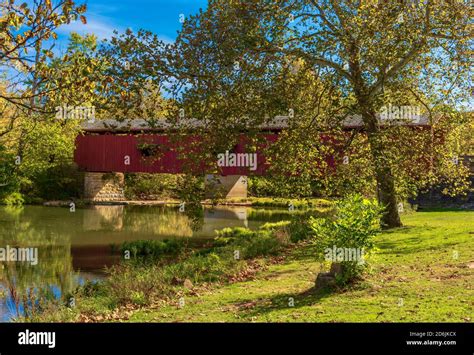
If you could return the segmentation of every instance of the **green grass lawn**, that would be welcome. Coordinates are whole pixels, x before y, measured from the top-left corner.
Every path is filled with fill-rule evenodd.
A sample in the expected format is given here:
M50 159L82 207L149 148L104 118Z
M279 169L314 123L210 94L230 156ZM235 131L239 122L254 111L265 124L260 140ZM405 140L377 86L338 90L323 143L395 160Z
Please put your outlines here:
M456 211L442 212L415 212L403 216L404 228L384 232L376 238L377 253L370 260L371 267L362 282L348 289L336 292L316 292L313 288L315 279L321 265L313 260L311 246L298 247L289 252L283 263L272 265L248 281L218 286L205 291L199 291L193 296L185 296L185 307L179 308L174 302L152 309L141 309L131 312L127 320L138 322L472 322L474 314L474 212Z

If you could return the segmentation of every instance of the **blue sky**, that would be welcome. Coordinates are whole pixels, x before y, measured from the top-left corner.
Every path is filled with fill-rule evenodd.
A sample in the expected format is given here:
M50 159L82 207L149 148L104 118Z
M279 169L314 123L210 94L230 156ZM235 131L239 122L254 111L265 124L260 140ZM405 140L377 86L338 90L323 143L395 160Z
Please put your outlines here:
M200 8L205 8L208 0L100 0L77 0L78 5L86 2L88 9L85 15L87 19L87 24L83 25L80 21L65 26L61 26L57 31L60 36L60 42L63 42L65 38L72 31L82 34L89 33L93 33L97 35L99 39L110 38L114 29L122 32L129 28L136 31L142 28L150 30L159 36L162 40L169 41L173 41L177 35L177 31L181 28L180 18L180 14L187 16L197 13Z

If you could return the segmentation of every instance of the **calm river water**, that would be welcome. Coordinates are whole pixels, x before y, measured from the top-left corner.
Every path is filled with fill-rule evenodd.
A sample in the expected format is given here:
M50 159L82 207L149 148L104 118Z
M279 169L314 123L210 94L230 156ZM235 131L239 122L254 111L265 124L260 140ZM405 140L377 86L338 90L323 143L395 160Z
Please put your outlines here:
M204 208L203 215L198 220L178 211L178 207L153 206L95 206L70 212L69 208L34 206L26 206L21 208L0 207L0 322L8 322L23 313L24 296L40 291L49 293L52 297L59 298L87 280L97 280L103 277L105 268L118 262L120 257L116 252L124 241L145 240L155 240L175 238L190 238L197 242L215 237L215 231L227 227L246 227L254 229L267 222L289 219L289 211L282 209L277 209L242 207L226 207ZM7 252L14 248L37 248L38 254L37 262L3 261Z

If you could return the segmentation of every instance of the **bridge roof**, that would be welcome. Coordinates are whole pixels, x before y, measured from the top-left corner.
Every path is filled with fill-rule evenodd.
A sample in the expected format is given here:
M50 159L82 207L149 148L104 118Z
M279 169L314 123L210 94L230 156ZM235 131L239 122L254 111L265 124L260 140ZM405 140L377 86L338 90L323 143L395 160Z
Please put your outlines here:
M193 129L206 127L206 122L201 120L193 119L187 119L181 120L177 123L173 123L163 118L154 120L136 119L129 119L121 120L111 119L91 120L82 122L82 128L84 132L97 133L113 132L117 133L134 132L162 132L175 129ZM290 117L284 116L277 116L272 120L259 126L261 131L279 131L289 127L288 121ZM410 121L387 121L387 124L382 123L382 125L392 125L397 124L411 126L430 126L429 116L420 116ZM363 127L363 123L360 115L355 115L346 118L343 122L343 127L347 129L355 129Z

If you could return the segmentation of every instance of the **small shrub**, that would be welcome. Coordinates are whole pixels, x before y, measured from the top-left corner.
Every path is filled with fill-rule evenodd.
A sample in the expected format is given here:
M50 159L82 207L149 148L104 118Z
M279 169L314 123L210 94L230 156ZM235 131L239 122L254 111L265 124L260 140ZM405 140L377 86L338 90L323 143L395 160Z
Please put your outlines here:
M240 240L249 239L255 236L255 232L247 228L239 227L232 228L225 228L216 232L216 236L215 240L217 245L227 245L231 243L235 243L236 240Z
M310 218L309 224L314 236L314 240L317 246L318 258L322 261L340 262L341 266L341 270L335 280L340 284L345 284L355 279L360 275L367 264L365 258L373 248L373 238L381 229L380 221L383 210L375 200L366 199L362 196L357 194L336 202L335 214L331 217L325 218ZM345 251L353 251L353 250L362 252L363 259L355 260L351 257L347 260Z
M175 255L182 251L184 247L184 241L175 239L169 239L171 240L164 239L166 240L143 240L127 242L123 243L121 247L122 255L125 251L129 251L132 258L141 258L154 260L162 258L165 255Z
M295 216L291 221L288 227L288 230L290 237L291 242L295 243L309 238L312 236L311 232L311 228L308 219L304 214L299 216Z
M259 229L262 230L266 230L273 231L283 229L289 226L292 223L289 221L281 221L279 222L268 222L262 225Z
M19 206L23 205L25 201L21 193L17 192L14 192L8 195L3 199L3 203L6 205L11 206Z
M168 265L164 270L165 273L170 280L178 280L183 281L186 279L190 279L193 283L208 282L215 282L220 280L223 276L227 274L229 268L229 264L233 262L233 260L228 258L224 260L216 252L212 252L203 256L193 256L187 259L182 262Z
M270 255L274 255L282 249L283 244L281 240L271 233L267 231L263 231L258 233L257 233L255 237L247 241L240 244L242 248L241 254L243 259L251 259L260 256Z
M125 304L130 302L142 305L148 304L157 297L164 298L173 294L172 286L167 278L166 278L162 267L151 265L144 266L126 263L114 267L110 270L110 274L108 278L104 283L103 287L106 294L110 296L110 302L111 306L118 304Z
M288 241L288 235L283 227L289 223L287 222L281 222L277 223L268 223L262 226L259 230L253 231L246 228L237 227L235 228L226 228L217 232L216 243L219 245L225 245L234 250L238 250L242 259L251 259L260 256L276 254Z

